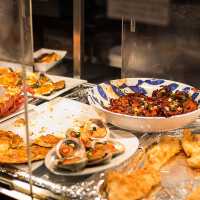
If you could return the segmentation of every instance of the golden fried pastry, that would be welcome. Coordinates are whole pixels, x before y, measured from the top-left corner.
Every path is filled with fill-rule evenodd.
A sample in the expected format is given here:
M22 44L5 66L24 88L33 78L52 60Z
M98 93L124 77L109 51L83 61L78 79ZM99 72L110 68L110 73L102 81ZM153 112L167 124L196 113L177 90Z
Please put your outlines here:
M14 134L11 141L11 148L18 148L22 146L23 146L23 140L19 135L15 134Z
M19 73L13 72L10 72L6 73L0 74L0 85L3 86L7 87L12 86L12 87L15 86L19 86L17 85L21 84L21 78Z
M193 168L200 168L200 152L196 154L194 154L189 158L187 160L188 165Z
M106 182L106 191L108 195L108 199L111 200L137 200L145 197L149 194L153 187L157 186L160 182L160 174L157 170L149 168L142 168L144 169L139 169L132 173L127 175L117 172L110 172L107 177Z
M198 136L197 138L194 134L193 136L191 132L189 129L184 129L183 133L182 146L187 156L192 156L190 155L195 154L199 152L200 150L200 142L198 138Z
M10 149L3 153L0 153L0 163L7 164L17 164L24 163L28 162L28 159L26 147L25 148L24 146L17 149ZM49 150L49 148L42 147L35 145L34 144L31 148L31 157L32 161L34 161L44 159Z
M200 140L198 135L192 135L191 131L189 129L185 129L183 133L182 146L185 153L189 158L187 160L189 166L193 168L200 168Z
M50 147L48 148L53 147L62 139L60 138L50 134L47 135L45 135L41 136L34 141L33 144L34 144L44 147Z
M23 146L23 139L18 135L10 131L8 131L0 130L0 152L4 152L8 150L10 148L21 148L19 147Z
M1 138L0 141L0 153L6 152L10 147L10 139L8 138Z
M197 188L188 196L186 200L200 200L200 187Z
M9 164L26 163L28 160L27 154L27 150L25 146L24 145L23 139L18 135L10 131L8 131L0 130L0 163ZM49 148L43 147L36 145L32 145L31 148L31 153L32 161L44 159L49 150ZM51 143L53 143L52 140Z
M6 67L2 67L1 65L0 70L0 75L5 74L11 72L11 69Z
M155 145L147 151L147 157L145 162L145 166L148 167L150 166L158 170L171 158L175 155L180 152L181 148L181 146L179 140L179 139L167 136L163 137L162 137L159 143Z
M26 124L26 122L24 118L19 118L15 120L14 125L15 127L19 127L27 125Z
M43 147L36 145L32 145L31 149L32 155L32 161L44 159L46 155L50 149L45 147Z

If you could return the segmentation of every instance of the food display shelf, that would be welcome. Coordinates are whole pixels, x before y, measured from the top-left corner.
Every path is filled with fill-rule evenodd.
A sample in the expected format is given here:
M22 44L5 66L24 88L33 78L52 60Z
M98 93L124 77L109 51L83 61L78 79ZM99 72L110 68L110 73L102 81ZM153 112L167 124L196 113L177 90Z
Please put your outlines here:
M37 167L33 169L32 176L33 192L32 194L35 199L84 199L91 200L93 199L98 200L103 199L99 194L99 190L104 180L105 173L98 173L96 174L78 177L69 177L59 176L55 175L48 171L44 164L42 163ZM30 199L29 192L30 187L28 183L29 181L29 174L25 167L22 169L4 165L6 166L0 165L0 193L6 194L17 199ZM64 97L82 102L87 104L87 93L90 88L95 85L88 83L86 83L62 95ZM140 145L139 152L148 142L149 136L155 135L157 134L151 133L138 136L140 140ZM199 119L189 126L190 129L197 132L200 130L200 119ZM40 104L45 101L35 99L30 102L36 105ZM114 126L109 125L111 131L121 130ZM125 167L130 160L128 160L119 167ZM177 131L170 131L169 134L177 135Z
M92 188L92 186L96 189L96 182L94 178L90 176L91 177L82 177L81 179L77 178L76 179L72 178L65 178L51 174L42 163L33 168L33 174L32 178L33 188L33 197L37 199L63 199L67 198L74 199L81 198L86 195L92 199L94 198L94 192L88 193L88 188ZM29 192L30 187L28 183L29 179L28 168L26 167L20 168L22 169L4 165L0 167L0 193L2 193L16 199L30 199ZM82 102L87 103L87 99L86 94L88 89L95 85L89 83L85 83L63 94L60 96L64 97ZM47 101L41 99L33 98L28 102L34 105L39 105Z

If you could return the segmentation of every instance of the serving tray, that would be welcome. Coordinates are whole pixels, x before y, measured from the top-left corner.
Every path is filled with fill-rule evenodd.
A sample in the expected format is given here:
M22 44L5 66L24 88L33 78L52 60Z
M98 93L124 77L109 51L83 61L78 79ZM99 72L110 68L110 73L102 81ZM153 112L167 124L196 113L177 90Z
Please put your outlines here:
M99 200L104 198L100 193L100 191L104 182L105 173L98 173L93 175L82 177L68 177L58 176L53 174L46 169L43 163L42 163L33 170L32 178L32 182L34 187L39 187L42 191L43 197L49 198L53 196L53 199L72 199ZM132 171L139 167L143 166L142 165L145 154L144 150L149 148L154 142L158 142L160 137L166 134L166 133L160 134L149 133L138 136L140 137L140 146L138 150L132 158L128 160L115 169L118 170L126 170L130 169ZM22 183L29 181L29 175L25 168L18 168L17 170L15 166L0 166L0 172L3 177L11 177L8 179L6 179L7 182L12 184L13 188L18 191L24 192L25 190L24 186L22 191L19 188L19 184L15 185L15 181ZM85 94L83 89L79 90L79 89L72 94L67 96L80 101L85 100ZM194 133L200 133L200 119L199 119L189 126ZM180 130L172 131L167 133L168 134L175 137L180 137L182 132L181 128ZM120 129L112 126L110 131L123 131ZM52 194L51 196L44 191L48 191ZM37 194L36 189L32 194ZM29 191L29 187L25 189ZM178 199L172 199L175 200L180 200ZM131 168L128 167L131 165ZM3 181L5 182L5 179Z

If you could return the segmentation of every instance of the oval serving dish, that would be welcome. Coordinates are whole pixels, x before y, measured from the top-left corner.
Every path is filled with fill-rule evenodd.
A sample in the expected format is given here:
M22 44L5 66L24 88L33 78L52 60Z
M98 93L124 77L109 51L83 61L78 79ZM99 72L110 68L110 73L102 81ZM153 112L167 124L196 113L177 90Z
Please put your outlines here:
M185 126L197 119L200 114L200 91L193 87L189 85L178 82L167 80L162 79L146 78L128 78L122 79L108 81L100 84L91 89L88 93L88 100L90 105L94 106L99 115L104 118L107 122L124 129L130 130L134 130L140 132L162 132L180 128ZM188 113L176 115L169 117L152 117L134 116L112 112L106 109L110 104L110 99L116 99L128 93L139 93L151 96L153 91L161 88L163 86L168 86L172 92L176 92L177 90L182 91L188 94L194 101L198 103L198 109Z

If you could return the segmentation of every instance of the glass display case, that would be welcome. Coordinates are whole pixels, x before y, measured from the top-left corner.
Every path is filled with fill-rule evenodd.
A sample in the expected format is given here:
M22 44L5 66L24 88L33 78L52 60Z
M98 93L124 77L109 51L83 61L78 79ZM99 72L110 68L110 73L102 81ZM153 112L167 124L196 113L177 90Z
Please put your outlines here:
M29 1L18 1L10 0L5 3L6 2L1 2L0 6L1 10L1 18L0 16L1 22L0 21L1 27L1 60L24 63L25 64L32 65L33 61L33 54L32 56L33 49L32 26L32 19L31 6Z
M165 1L161 3L158 1L150 1L145 3L135 1L129 4L134 7L134 11L132 8L133 16L129 15L132 13L120 13L129 16L125 16L123 21L122 44L122 54L123 60L122 77L148 77L163 78L187 83L197 87L199 87L199 82L198 78L199 70L199 55L198 50L199 42L199 38L198 34L199 30L199 4L195 1L171 1L173 2ZM115 16L115 6L110 12ZM124 9L128 7L128 3L123 9L122 3L121 12L124 12Z
M1 134L0 138L2 147L1 158L1 165L0 170L1 172L0 181L2 188L1 193L14 199L33 199L31 198L45 199L49 198L54 199L61 199L71 195L75 195L75 190L70 187L64 186L65 182L73 186L74 181L70 182L65 179L61 180L60 176L52 178L52 174L48 175L47 171L42 160L49 149L33 143L32 117L36 115L36 105L49 101L56 97L68 95L76 99L81 98L85 101L83 95L79 95L81 88L83 91L91 85L80 86L88 81L46 74L45 73L33 72L36 68L36 55L39 59L41 54L35 55L33 51L32 9L32 2L29 0L11 0L0 3L1 14L0 19L1 28L0 41L1 45L0 50L0 70L1 112L0 116L1 120L0 124ZM75 28L75 46L81 44L79 36L81 34L78 28L83 25L77 21ZM80 77L80 68L79 57L80 49L75 52L76 67L75 65L75 74ZM62 52L56 51L53 55L63 57ZM76 13L75 22L81 9L75 10ZM42 54L50 54L52 57L52 52L42 52ZM48 67L48 62L43 64Z
M31 0L9 0L0 4L1 13L0 18L1 29L0 40L0 64L0 160L0 193L16 199L85 199L89 200L112 199L108 197L110 191L105 189L113 180L108 181L107 176L115 168L117 175L114 181L123 180L124 177L145 165L146 152L155 144L160 143L160 138L170 134L172 138L166 146L170 152L169 144L175 142L175 150L169 156L167 151L161 152L159 159L171 157L180 151L182 132L182 127L186 125L193 131L199 132L199 98L200 94L197 88L172 81L179 81L198 87L199 42L199 15L200 5L195 2L182 1L156 0L108 1L108 15L112 18L119 18L122 23L122 42L121 46L122 62L122 79L116 81L108 80L104 83L97 85L91 84L84 80L52 75L42 72L38 73L32 70L33 64L49 55L56 57L53 51L44 56L33 57L33 45L31 7ZM145 96L152 88L158 91L167 81L162 79L171 79L170 85L172 89L181 89L179 101L193 103L185 110L181 106L182 112L171 118L162 110L166 116L138 115L138 106L135 110L133 105L129 106L125 98L128 109L118 111L117 106L121 109L123 103L123 97L130 92L139 93L137 97L142 97L140 106L145 106L145 100L152 99ZM81 77L81 68L83 49L84 11L84 1L74 0L74 77ZM130 177L135 188L134 192L141 189L146 196L140 196L136 199L147 197L146 190L142 190L143 185L147 184L148 191L161 182L157 173L153 167ZM147 105L148 109L162 109L159 103L162 98L155 92L158 96L154 99L159 105ZM172 199L174 195L167 193L153 199L162 200ZM149 181L143 180L145 173L152 175L153 184L149 186ZM112 110L109 106L117 99L122 97L122 101ZM142 177L143 184L134 184L138 177ZM114 194L122 195L120 186L116 188ZM176 97L168 91L169 102ZM133 81L133 86L131 81L125 78L138 78ZM180 183L175 181L169 182L173 185ZM165 191L173 192L172 187ZM124 188L124 183L117 182ZM185 184L181 191L185 191ZM129 180L125 184L129 185ZM130 114L130 110L134 112Z

